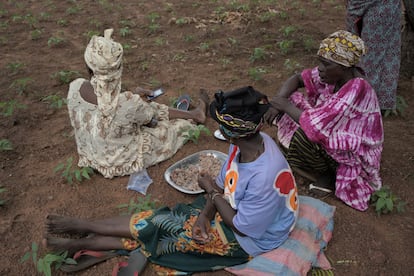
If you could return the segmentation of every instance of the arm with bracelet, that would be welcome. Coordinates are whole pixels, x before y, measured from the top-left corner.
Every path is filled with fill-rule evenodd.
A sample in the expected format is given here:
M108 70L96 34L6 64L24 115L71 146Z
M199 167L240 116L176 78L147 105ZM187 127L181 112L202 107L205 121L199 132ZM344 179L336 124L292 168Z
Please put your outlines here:
M210 176L205 174L200 174L199 181L199 185L206 191L207 195L207 204L206 206L210 205L209 203L213 204L215 210L219 212L225 224L231 227L233 231L243 236L245 235L239 231L234 227L233 222L233 218L236 214L236 212L230 205L223 197L223 190L218 187ZM213 215L214 217L215 211ZM209 218L212 219L213 217Z

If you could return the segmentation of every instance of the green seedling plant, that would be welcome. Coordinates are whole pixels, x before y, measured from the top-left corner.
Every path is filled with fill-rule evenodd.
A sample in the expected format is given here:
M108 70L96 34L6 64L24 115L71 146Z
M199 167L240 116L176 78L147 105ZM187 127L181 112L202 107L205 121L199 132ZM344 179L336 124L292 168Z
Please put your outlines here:
M15 100L11 100L11 101L4 102L0 102L0 114L4 116L4 117L8 117L12 115L16 109L22 109L26 108L26 105L22 104L21 104Z
M62 108L63 106L67 104L67 99L59 95L55 94L51 95L49 95L42 98L41 100L49 105L51 108L58 109Z
M131 29L127 26L125 26L121 28L120 31L120 35L123 37L125 37L131 34L132 33Z
M238 44L238 40L234 38L230 37L226 40L228 40L231 46L232 45L233 46Z
M62 70L58 72L57 72L52 75L52 78L54 78L58 80L60 84L68 84L73 80L80 76L81 75L79 71L66 70Z
M272 11L268 11L264 13L260 15L259 14L259 18L260 22L265 23L265 22L269 22L270 20L276 16L276 13Z
M175 22L176 25L181 25L188 24L189 22L188 18L182 17L181 17L175 20Z
M159 80L152 78L149 83L152 88L157 88L161 87L161 82Z
M25 66L25 64L21 62L12 62L8 64L7 63L7 68L10 72L10 75L15 75L19 73Z
M223 68L226 68L227 66L227 65L231 64L231 59L227 58L222 58L219 60L222 65Z
M100 35L100 32L98 31L92 30L90 30L82 34L87 38L88 42L92 37L93 36L95 35L98 36Z
M154 40L156 46L162 46L166 44L167 44L164 38L160 37L155 38L155 42Z
M186 56L182 53L178 53L176 54L172 57L172 61L177 62L184 62L186 60Z
M313 52L316 48L316 44L317 45L314 39L310 37L305 37L303 41L303 43L305 50L309 52Z
M9 151L13 150L13 146L11 142L7 139L0 139L0 151Z
M292 33L296 32L297 28L294 26L287 26L283 28L282 27L282 31L285 37L287 37L291 35Z
M0 45L4 45L7 44L8 40L5 36L0 36Z
M151 200L151 195L147 195L143 198L137 198L137 199L136 203L133 198L128 202L130 203L121 204L116 207L119 209L123 210L127 210L120 213L123 215L130 215L136 213L153 209L157 208L157 202L153 200Z
M404 113L408 105L406 101L402 96L398 95L396 98L396 108L392 110L390 109L389 109L385 111L383 116L386 117L391 116L389 115L400 116L404 116Z
M284 20L287 20L289 17L288 13L284 11L282 11L279 13L279 17Z
M94 18L93 18L89 21L89 25L94 26L96 28L101 28L103 24L103 23L98 20Z
M186 42L190 42L194 41L194 36L189 34L186 34L184 37L184 41Z
M210 47L208 42L202 42L198 47L198 48L201 52L205 52L208 51L209 47Z
M248 72L250 77L254 80L257 81L261 80L263 77L263 75L267 73L266 69L259 67L252 67L254 68L250 68Z
M0 186L0 194L2 194L8 190L2 186ZM6 200L2 199L0 199L0 206L3 206L6 202Z
M19 15L13 15L12 18L13 23L14 22L18 22L23 21L23 16Z
M0 9L0 17L4 16L8 14L8 11L4 9Z
M240 11L247 12L250 10L249 4L243 4L238 2L240 1L232 0L230 3L231 9L236 11Z
M139 65L140 70L144 72L148 70L150 66L150 63L147 61L143 61L142 63L141 61L140 67Z
M150 33L155 33L160 27L160 25L156 22L160 17L159 13L153 12L146 17L149 19L150 23L148 27Z
M289 53L290 49L293 47L294 41L292 40L283 40L279 42L278 45L281 52L281 53L285 55Z
M250 57L249 59L252 63L259 60L264 60L266 55L266 51L263 48L257 47L258 48L254 48L253 53Z
M392 213L395 209L398 213L406 211L404 209L406 202L401 200L401 199L391 192L390 187L385 185L379 190L373 193L371 197L371 204L375 207L375 211L376 211L378 215Z
M40 39L41 35L42 35L43 31L39 29L34 29L36 30L32 30L30 33L31 37L32 40L36 40Z
M48 21L46 20L50 19L51 15L50 13L46 12L41 12L39 15L41 20Z
M65 27L69 25L69 24L68 20L64 19L58 19L56 23L60 26Z
M52 268L54 265L54 270L57 270L64 264L74 265L78 263L72 258L67 257L68 251L63 252L56 254L52 253L48 253L42 258L38 258L38 246L36 242L32 242L31 251L25 253L25 254L20 261L22 263L30 259L31 258L38 272L46 276L52 276Z
M77 182L81 182L85 179L89 180L90 179L90 175L94 174L94 173L93 169L89 167L75 168L72 167L73 158L69 157L66 161L66 163L61 163L56 166L54 170L55 174L56 173L60 172L62 177L70 184L72 184L75 179Z
M105 9L109 11L112 10L113 6L113 3L110 3L106 0L98 0L98 3Z
M38 21L33 15L29 14L28 14L23 17L23 22L27 24L32 28L36 28L36 26L38 22Z
M292 73L297 71L300 68L302 68L302 65L298 62L292 59L286 59L284 63L284 66L287 70L288 71Z
M5 22L0 22L0 28L5 29L7 29L9 25L9 22L7 21L3 21Z
M24 77L26 78L20 78L13 81L9 88L14 88L18 93L20 95L27 91L27 88L30 83L33 82L33 79L29 77Z
M80 7L76 6L74 7L68 7L70 8L66 9L66 13L69 15L73 15L78 13L80 11Z
M188 130L184 133L185 142L191 141L196 144L198 143L198 140L203 132L207 135L211 135L211 133L209 129L205 126L200 124L201 125L198 125L194 128L192 128Z
M130 44L126 43L122 43L122 48L123 46L124 51L127 51L131 49L132 47Z
M61 44L66 40L63 38L53 36L49 38L47 43L49 47L56 46Z

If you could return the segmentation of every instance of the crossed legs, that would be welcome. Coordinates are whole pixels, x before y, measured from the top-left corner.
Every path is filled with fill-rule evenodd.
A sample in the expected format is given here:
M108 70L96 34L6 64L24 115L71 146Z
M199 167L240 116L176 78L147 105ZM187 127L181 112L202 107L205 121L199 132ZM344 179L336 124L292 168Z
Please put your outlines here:
M116 217L108 219L93 221L68 217L49 215L46 223L47 235L43 242L44 245L56 251L68 251L70 255L80 250L88 250L101 251L108 250L123 249L121 238L133 239L130 232L129 227L130 217ZM76 239L55 237L51 236L53 234L90 234L87 237Z

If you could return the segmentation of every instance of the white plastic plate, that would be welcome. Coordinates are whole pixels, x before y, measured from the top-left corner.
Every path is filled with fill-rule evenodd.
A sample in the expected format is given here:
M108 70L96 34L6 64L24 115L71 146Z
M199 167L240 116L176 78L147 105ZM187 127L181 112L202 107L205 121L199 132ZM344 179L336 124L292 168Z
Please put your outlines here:
M171 178L171 173L176 169L185 167L191 164L197 164L199 161L199 157L202 153L203 154L211 155L220 160L221 160L222 165L224 163L227 158L227 154L218 151L212 150L205 150L198 152L191 155L177 162L171 166L165 171L164 176L165 179L171 186L180 191L187 194L198 194L204 192L204 190L202 189L194 191L190 190L188 190L174 183L174 182Z

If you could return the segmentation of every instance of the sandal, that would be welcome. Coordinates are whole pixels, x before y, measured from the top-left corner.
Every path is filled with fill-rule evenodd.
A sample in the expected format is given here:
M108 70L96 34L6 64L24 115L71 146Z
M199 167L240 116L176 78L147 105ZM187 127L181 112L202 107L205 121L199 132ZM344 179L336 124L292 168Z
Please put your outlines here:
M178 109L187 111L189 108L191 99L189 95L181 95L177 100L176 108Z
M63 264L59 269L67 273L75 272L83 270L97 264L114 257L118 256L120 254L116 251L96 251L86 250L83 250L76 252L73 257L73 259L75 259L77 263L75 264Z
M318 198L323 198L327 197L333 193L333 192L331 189L318 186L317 186L312 183L309 186L309 191L312 196Z
M226 141L226 138L224 137L219 129L217 129L214 133L214 137L219 140Z
M143 271L147 263L147 259L139 250L135 250L130 253L130 254L127 262L121 262L117 264L114 268L112 272L112 276L136 276Z

